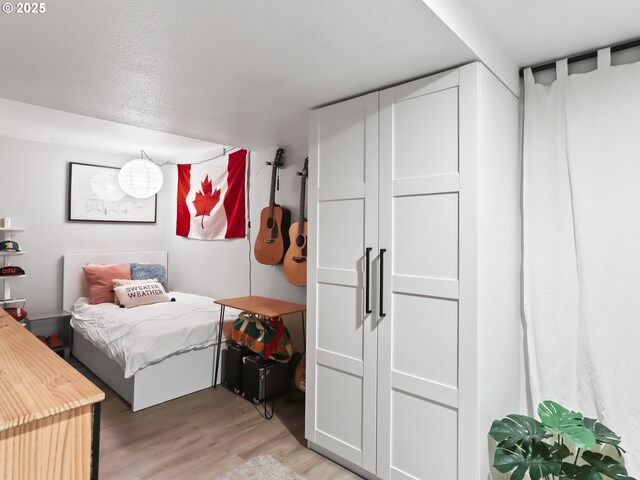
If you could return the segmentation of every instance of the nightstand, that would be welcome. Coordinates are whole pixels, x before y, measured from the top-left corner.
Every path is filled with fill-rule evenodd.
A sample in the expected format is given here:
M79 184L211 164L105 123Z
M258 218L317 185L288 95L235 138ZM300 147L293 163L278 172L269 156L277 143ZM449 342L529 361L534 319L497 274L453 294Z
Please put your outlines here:
M35 335L40 335L46 337L53 335L59 335L63 343L63 346L51 349L58 353L62 353L65 360L69 361L72 340L70 323L71 313L64 311L34 315L28 315L26 321L26 328Z

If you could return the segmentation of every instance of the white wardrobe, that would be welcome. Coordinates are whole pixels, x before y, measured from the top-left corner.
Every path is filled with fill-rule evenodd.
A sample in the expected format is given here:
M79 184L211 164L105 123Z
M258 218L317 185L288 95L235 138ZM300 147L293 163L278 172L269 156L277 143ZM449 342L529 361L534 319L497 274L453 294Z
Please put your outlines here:
M370 479L486 480L488 472L487 434L493 419L519 411L521 330L520 318L520 176L518 141L518 99L481 64L476 63L317 110L311 113L309 139L309 214L306 436L310 447Z

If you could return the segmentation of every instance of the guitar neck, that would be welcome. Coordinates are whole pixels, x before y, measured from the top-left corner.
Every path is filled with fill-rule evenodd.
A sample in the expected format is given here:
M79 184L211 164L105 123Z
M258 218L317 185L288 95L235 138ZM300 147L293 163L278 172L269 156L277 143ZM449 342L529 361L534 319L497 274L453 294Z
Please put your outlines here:
M276 178L278 165L274 163L272 171L271 186L269 205L269 219L273 218L273 214L274 210L275 202Z
M305 195L306 193L305 188L306 182L305 184L306 177L302 175L301 182L301 186L300 203L299 207L298 226L298 235L302 235L304 228L304 222L305 218L304 214L305 208Z

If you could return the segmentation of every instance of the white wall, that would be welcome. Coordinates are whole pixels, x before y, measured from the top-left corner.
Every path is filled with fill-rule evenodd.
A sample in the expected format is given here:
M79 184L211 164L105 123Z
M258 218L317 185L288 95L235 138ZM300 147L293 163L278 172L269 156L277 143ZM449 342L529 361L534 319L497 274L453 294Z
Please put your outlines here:
M11 280L11 297L25 297L27 301L26 310L31 313L49 313L60 310L62 306L62 254L73 252L167 249L166 235L167 223L163 216L159 214L157 224L123 224L67 222L68 161L113 166L120 166L129 159L128 157L83 149L0 136L0 217L10 217L14 226L26 227L26 231L18 234L14 237L27 253L13 259L13 263L23 267L27 273L26 278ZM161 196L158 200L158 213L166 210L165 200Z
M268 266L257 263L252 252L252 294L257 295L267 296L302 304L306 304L306 287L300 287L289 284L286 280L282 271L282 265ZM280 171L280 190L276 192L276 203L291 210L292 222L297 221L299 209L300 179L296 172L302 170L304 160L308 154L308 149L305 143L285 148L285 165ZM252 231L251 235L253 247L259 227L260 210L268 205L271 179L271 167L263 167L265 162L273 160L275 153L275 149L252 153L250 184L251 191L250 202ZM286 324L292 335L296 349L303 350L303 341L300 316L296 314L285 319Z
M308 154L308 149L306 143L285 148L285 165L280 171L280 190L276 192L276 203L291 210L292 223L298 220L300 187L301 178L295 173L302 170L304 161ZM282 272L282 265L268 266L257 263L252 254L253 292L256 295L271 296L298 303L306 303L306 288L292 285L287 282ZM250 180L251 192L250 201L252 232L252 247L259 228L259 220L261 209L268 207L272 169L264 164L274 159L275 149L265 151L253 152L251 160L251 173Z
M62 257L63 253L165 249L169 251L169 288L219 298L249 295L249 261L251 257L252 293L300 303L305 303L306 289L288 284L282 273L282 266L266 266L256 263L247 240L201 241L175 236L177 181L177 168L172 165L164 166L165 183L158 197L157 224L122 224L75 222L67 222L68 161L121 167L130 157L79 148L0 136L0 217L11 217L14 225L26 227L26 231L15 236L27 253L14 262L27 270L27 278L12 281L12 297L27 297L27 311L32 314L49 313L62 309ZM252 227L252 245L258 229L260 209L268 204L271 173L270 167L260 168L266 161L272 161L274 150L252 152L250 163L250 208ZM277 202L291 209L293 218L297 218L299 199L299 179L295 171L300 170L307 153L306 143L285 149L286 159L285 167L280 170L280 191L275 194ZM299 315L286 320L298 348L303 348Z
M219 298L244 296L249 294L267 296L297 303L306 303L306 288L294 286L287 282L282 272L282 265L268 266L257 263L252 252L259 226L260 210L268 205L272 170L265 162L273 160L276 149L250 152L249 204L251 227L251 247L246 239L211 241L189 239L175 235L176 210L174 206L177 193L177 171L175 166L164 166L165 182L161 195L171 207L166 235L169 258L170 286L174 289ZM300 178L296 174L302 167L307 154L307 144L285 148L285 165L280 171L280 190L276 192L276 203L291 210L293 220L297 219L299 202ZM296 347L302 349L300 315L285 319L286 323L293 336ZM251 283L248 277L251 270Z

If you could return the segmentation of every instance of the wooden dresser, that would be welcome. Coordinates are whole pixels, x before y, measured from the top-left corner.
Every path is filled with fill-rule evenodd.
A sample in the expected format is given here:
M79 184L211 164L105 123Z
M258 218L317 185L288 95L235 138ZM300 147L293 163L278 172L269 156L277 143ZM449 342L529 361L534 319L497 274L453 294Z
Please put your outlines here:
M0 478L15 480L62 479L67 480L97 478L100 403L105 394L0 308Z

